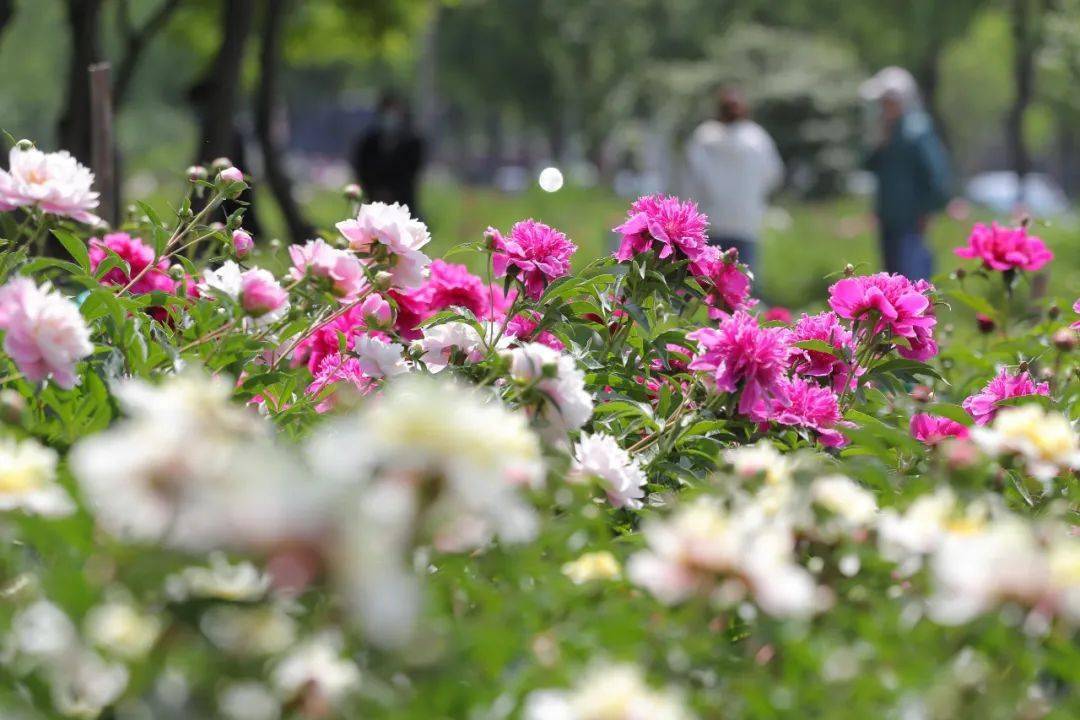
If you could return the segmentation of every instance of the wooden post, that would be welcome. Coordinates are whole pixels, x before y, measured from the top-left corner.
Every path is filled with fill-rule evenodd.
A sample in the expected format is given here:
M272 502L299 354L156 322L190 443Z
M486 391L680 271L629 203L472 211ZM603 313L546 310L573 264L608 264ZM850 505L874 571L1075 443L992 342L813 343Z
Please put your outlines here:
M89 75L91 110L91 164L95 177L95 188L100 194L99 215L111 225L117 224L117 180L115 172L115 155L111 77L111 67L107 61L89 66Z

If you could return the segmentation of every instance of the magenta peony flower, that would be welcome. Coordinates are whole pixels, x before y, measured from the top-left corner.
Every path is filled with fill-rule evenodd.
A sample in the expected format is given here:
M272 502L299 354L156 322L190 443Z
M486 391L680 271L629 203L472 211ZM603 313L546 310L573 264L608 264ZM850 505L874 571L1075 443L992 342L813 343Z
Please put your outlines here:
M910 427L911 436L927 445L936 445L950 437L965 439L969 437L970 432L968 428L962 424L948 418L931 414L918 413L911 416Z
M350 253L333 247L321 239L310 240L304 245L290 245L289 252L293 265L290 276L297 280L309 277L328 280L335 295L347 301L356 297L366 285L363 269L358 258Z
M568 274L570 269L570 258L578 248L563 233L542 223L529 219L515 224L506 238L495 228L488 228L486 235L492 244L494 252L492 257L493 269L497 277L505 277L512 266L519 273L526 294L530 299L538 300L549 283Z
M629 261L633 256L654 249L654 242L661 243L657 258L665 259L677 251L683 256L696 261L708 244L707 237L708 217L698 211L697 205L691 201L682 202L676 196L664 196L660 194L640 197L631 205L626 221L612 230L622 235L621 243L614 256L621 262Z
M480 278L470 273L465 265L447 263L441 260L434 260L430 266L430 275L425 287L429 288L429 308L435 312L454 306L467 308L478 318L483 317L489 302L484 284Z
M39 287L29 278L16 277L0 288L0 328L6 331L3 348L16 364L20 372L32 383L51 377L61 388L70 389L78 383L75 367L77 361L93 352L89 331L77 307L70 301L47 285Z
M242 229L233 230L232 237L232 242L235 255L238 259L242 259L250 253L254 246L254 241L250 233Z
M240 301L242 308L251 316L265 319L270 318L277 319L287 311L289 303L289 296L270 272L259 268L254 268L244 272L241 276Z
M95 273L111 251L129 264L130 274L124 272L123 268L115 267L107 271L99 281L105 285L127 286L133 277L139 276L148 266L154 265L151 269L143 274L129 290L134 294L141 294L157 291L173 294L177 288L177 283L169 274L169 262L163 258L155 262L155 250L141 240L126 233L119 232L105 235L103 239L91 238L88 249L91 271Z
M508 292L504 292L502 285L494 282L484 289L485 307L485 319L493 321L501 321L505 319L518 295L517 288L510 288Z
M780 306L775 306L762 313L762 320L767 322L770 321L781 322L787 324L791 324L793 317L791 312L788 308Z
M973 226L967 245L953 250L958 257L981 259L986 268L1001 271L1020 269L1030 271L1037 271L1054 258L1053 254L1038 237L1028 235L1026 227L1008 228L992 223L989 227L980 223Z
M756 422L769 419L771 400L786 368L789 351L788 341L789 331L784 328L761 328L756 318L740 310L721 321L718 328L703 328L689 334L688 339L698 343L698 349L689 366L692 370L707 371L714 380L719 392L741 392L738 411Z
M753 306L756 301L750 299L750 279L736 262L728 262L716 247L705 246L691 266L691 270L707 293L705 300L709 307L709 318L718 319L737 310L745 310Z
M1080 299L1077 299L1074 303L1072 307L1074 313L1080 315ZM1070 326L1071 329L1076 330L1080 330L1080 320L1078 320L1073 322Z
M781 425L804 427L814 430L822 444L831 447L838 447L846 444L847 440L835 427L843 422L843 417L840 411L838 397L832 390L801 378L796 377L791 379L781 379L776 386L769 419Z
M538 333L536 332L541 316L535 311L527 311L517 315L508 321L505 334L524 342L536 342L559 351L565 350L565 346L550 330L544 330Z
M318 396L326 389L341 385L351 388L362 396L371 393L377 383L374 379L365 375L357 358L334 353L323 358L314 373L314 379L305 390L305 394L310 397ZM335 390L314 407L317 413L325 413L333 410L340 400Z
M314 375L325 358L338 353L340 349L340 337L345 336L345 349L350 350L354 348L356 332L364 328L364 318L360 306L351 308L335 319L320 326L296 345L291 361L292 368L305 364Z
M396 303L397 312L395 322L395 330L403 339L414 340L421 338L424 334L418 329L421 322L433 315L435 311L430 309L430 288L424 287L409 290L399 289L392 289L386 295Z
M90 170L79 163L66 151L46 153L32 147L24 149L19 144L10 149L8 170L0 170L0 212L22 207L36 206L46 213L68 217L85 224L96 224L102 221L90 211L99 205L98 192L92 191L94 177Z
M980 392L970 396L963 401L962 406L975 420L977 425L986 425L994 419L1001 401L1016 397L1035 395L1049 396L1049 385L1045 382L1036 384L1026 371L1011 376L1003 367L999 372Z
M878 273L874 275L845 278L831 286L829 304L840 317L855 321L877 321L869 333L876 334L886 331L893 338L902 338L908 345L898 344L897 351L903 357L923 361L937 355L937 345L933 338L933 329L937 322L929 295L935 288L924 280L913 282L899 274Z
M851 333L841 322L839 317L829 310L812 316L805 314L796 322L789 340L793 344L791 359L794 371L800 375L821 378L828 378L835 389L840 390L845 383L851 381L849 364L842 358L849 356L854 350L854 341ZM795 343L810 340L822 341L835 349L836 356L822 351L795 347Z

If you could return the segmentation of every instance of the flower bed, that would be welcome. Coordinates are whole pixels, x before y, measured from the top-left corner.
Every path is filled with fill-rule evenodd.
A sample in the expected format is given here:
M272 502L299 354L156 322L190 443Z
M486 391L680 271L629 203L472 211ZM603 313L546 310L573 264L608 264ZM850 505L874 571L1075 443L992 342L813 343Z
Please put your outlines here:
M691 203L664 196L640 198L617 228L618 250L571 275L572 237L530 218L457 248L487 258L485 276L425 254L429 230L403 206L355 203L334 230L288 250L289 272L275 277L237 212L221 210L247 186L244 174L223 160L211 173L193 167L189 194L170 220L142 205L112 232L99 227L91 174L65 154L45 154L21 142L0 178L0 331L0 529L4 530L0 709L5 717L444 718L621 719L716 717L1063 717L1079 713L1080 538L1077 534L1078 305L1032 296L1030 279L1053 255L1027 228L977 227L957 253L969 267L933 283L841 267L819 309L796 314L755 302L751 277L734 252L707 245L707 218ZM69 254L59 259L35 254L50 234ZM966 327L961 305L979 313L979 329Z

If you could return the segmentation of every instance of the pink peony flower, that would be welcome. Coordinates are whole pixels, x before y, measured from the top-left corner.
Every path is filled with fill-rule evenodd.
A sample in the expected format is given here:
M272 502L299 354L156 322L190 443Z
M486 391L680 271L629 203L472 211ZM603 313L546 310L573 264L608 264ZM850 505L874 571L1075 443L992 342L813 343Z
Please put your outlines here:
M626 220L612 231L622 234L622 240L615 254L616 259L622 262L629 261L633 256L654 249L654 242L661 243L657 258L664 259L676 252L689 259L696 260L708 246L706 233L708 224L707 216L699 212L696 204L690 201L683 202L674 196L665 196L657 194L640 198L632 204Z
M231 183L241 183L245 181L244 175L242 171L234 166L222 169L219 175L219 179L224 182Z
M539 324L540 316L536 311L527 311L517 315L508 322L506 328L506 335L527 342L536 342L559 351L565 350L565 346L550 330L544 330L539 333L535 332Z
M90 238L88 251L92 272L96 273L111 251L128 263L130 274L118 266L109 270L101 277L100 282L107 285L124 286L128 285L132 278L142 274L130 289L133 294L142 294L157 291L171 294L175 292L178 284L169 274L169 262L163 258L155 262L155 250L141 240L126 233L119 232L105 235L102 239ZM143 272L147 267L152 265L149 271Z
M441 260L434 260L430 266L430 275L425 286L430 289L429 306L432 311L439 311L453 306L467 308L478 318L483 317L489 303L485 287L480 278L470 273L465 265L447 263Z
M66 151L46 153L32 147L24 149L17 145L11 149L9 156L9 167L7 171L0 169L0 212L22 207L37 207L46 213L68 217L85 224L96 224L102 221L91 211L99 205L98 194L92 190L94 177L90 170L79 163Z
M235 256L240 259L244 258L250 253L254 246L254 241L251 235L246 231L242 229L233 230L232 236L232 240Z
M787 324L791 324L793 317L791 312L788 308L780 306L774 306L763 313L761 318L765 321L781 322Z
M1080 315L1080 299L1077 299L1074 303L1072 307L1073 312ZM1071 329L1076 330L1080 330L1080 320L1078 320L1073 322L1070 326Z
M93 352L89 331L77 307L71 302L46 284L39 287L29 278L15 277L0 289L0 328L6 331L3 346L27 380L37 382L50 377L62 388L70 389L78 383L75 367L76 363Z
M517 288L511 288L505 293L500 283L491 283L489 287L484 289L484 295L486 304L484 318L493 321L500 321L504 320L517 297Z
M578 248L561 232L535 220L529 219L514 224L507 238L494 228L488 228L486 235L492 244L494 252L492 257L493 269L497 277L504 277L510 272L519 276L528 297L534 300L539 299L545 288L550 282L568 274L570 269L570 258Z
M347 251L334 248L321 239L310 240L304 245L290 245L289 251L293 266L289 273L296 281L308 277L328 280L335 295L347 301L353 299L362 291L366 284L363 268L358 258Z
M975 420L977 425L986 425L994 419L1000 402L1012 398L1033 395L1049 396L1049 385L1045 382L1036 384L1026 371L1011 376L1003 367L998 374L979 392L966 398L961 405Z
M782 425L810 428L816 432L821 443L830 447L838 447L847 443L846 438L834 428L843 422L843 417L840 411L837 395L830 389L797 377L790 379L781 379L777 384L770 417L772 421Z
M377 383L374 379L365 375L357 358L334 354L323 358L315 371L313 371L314 379L305 390L305 394L310 397L319 396L326 389L342 386L350 388L362 396L371 393ZM336 389L315 406L316 413L325 413L333 410L341 400Z
M272 321L280 318L289 308L289 296L270 272L259 268L254 268L244 272L241 276L240 301L242 308L251 316L267 321Z
M1027 227L1008 228L992 223L989 227L980 223L974 226L968 239L968 245L954 249L955 254L960 257L981 259L986 268L1001 271L1020 269L1030 271L1037 271L1047 264L1054 256L1039 237L1027 235Z
M351 308L335 319L320 326L306 338L299 342L294 351L291 363L293 368L306 363L309 370L314 375L326 357L337 354L340 350L340 337L345 336L345 349L353 350L357 331L364 329L364 319L360 306Z
M366 325L370 328L376 328L380 329L388 327L394 319L393 310L388 302L379 294L373 293L365 298L360 307L360 312Z
M424 282L423 272L431 260L420 249L430 242L430 235L424 223L412 217L408 207L397 203L391 204L376 202L364 204L360 207L357 218L340 222L335 226L347 240L352 250L375 255L381 251L389 255L388 260L395 285L399 287L412 288L420 286Z
M899 274L878 273L874 275L845 278L831 286L829 304L840 317L855 321L872 321L876 323L868 332L875 335L886 330L891 338L903 338L907 346L902 343L897 346L897 353L906 358L924 361L937 354L937 346L932 334L937 321L929 295L935 288L924 280L913 282Z
M789 351L788 340L789 330L782 328L761 328L756 318L740 310L721 321L717 329L703 328L689 334L688 339L698 343L698 351L689 365L690 369L709 372L720 392L741 392L738 409L741 414L755 421L766 421L770 413L770 402L786 368Z
M757 302L750 299L750 277L745 274L737 263L727 261L717 248L710 246L705 246L691 266L691 270L707 294L705 300L709 307L708 313L711 319L718 319L734 311L747 309Z
M791 359L794 371L800 375L821 378L829 378L835 389L840 390L844 383L854 379L849 377L850 371L848 364L843 358L849 356L854 350L854 341L851 333L841 322L838 316L830 310L811 316L804 313L793 328L790 340L793 345ZM834 355L822 351L795 347L794 343L815 340L823 342L835 349Z
M948 438L953 437L963 439L968 438L970 433L968 428L962 424L945 417L924 413L918 413L911 416L910 427L911 436L927 445L936 445Z

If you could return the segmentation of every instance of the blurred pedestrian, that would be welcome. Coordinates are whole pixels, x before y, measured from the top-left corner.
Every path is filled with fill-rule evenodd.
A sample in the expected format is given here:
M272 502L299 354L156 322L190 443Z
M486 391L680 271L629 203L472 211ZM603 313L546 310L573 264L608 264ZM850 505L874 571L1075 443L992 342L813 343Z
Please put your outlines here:
M415 216L419 217L416 196L416 188L424 157L424 142L413 126L408 104L404 99L391 92L384 92L380 98L374 123L361 137L354 150L353 166L366 200L390 203L398 202L407 205Z
M717 118L705 121L696 128L687 146L687 193L710 218L710 243L724 250L735 247L741 260L756 272L759 266L758 244L769 194L779 186L783 178L784 167L774 142L768 133L750 118L750 107L741 92L733 88L725 88L718 91Z
M899 67L887 67L863 84L859 93L872 104L877 116L872 123L872 149L865 166L877 177L876 206L882 255L886 270L913 279L929 279L933 269L933 259L925 239L929 218L945 207L950 199L950 173L947 155L935 131L930 116L923 111L916 82L909 72Z

